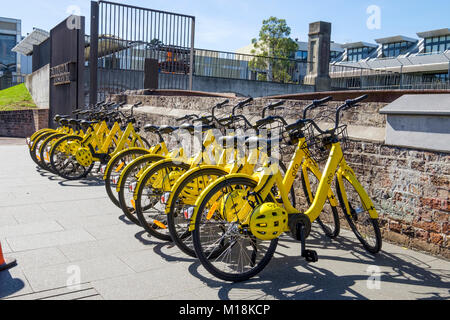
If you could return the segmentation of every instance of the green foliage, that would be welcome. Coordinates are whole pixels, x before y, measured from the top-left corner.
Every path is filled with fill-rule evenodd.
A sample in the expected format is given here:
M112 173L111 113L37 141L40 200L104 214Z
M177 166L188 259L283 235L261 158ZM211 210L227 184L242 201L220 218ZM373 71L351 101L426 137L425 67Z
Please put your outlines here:
M264 70L266 74L265 77L267 81L290 82L291 78L289 70L295 67L295 63L290 60L298 49L298 44L289 37L291 30L287 24L285 19L279 19L275 17L270 17L269 19L263 20L263 24L259 33L259 38L252 39L252 43L254 48L251 52L254 54L259 55L250 61L250 67L260 72ZM258 73L258 80L260 77Z
M19 85L2 90L0 90L0 111L4 111L17 110L23 109L36 108L36 107L28 90L24 83Z

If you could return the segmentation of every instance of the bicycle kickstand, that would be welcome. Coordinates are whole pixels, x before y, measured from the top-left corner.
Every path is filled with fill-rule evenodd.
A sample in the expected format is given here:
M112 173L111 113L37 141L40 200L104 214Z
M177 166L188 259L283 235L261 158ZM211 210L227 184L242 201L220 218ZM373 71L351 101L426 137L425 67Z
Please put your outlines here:
M318 255L316 251L314 250L307 250L306 247L306 243L304 227L302 223L297 223L297 235L299 236L301 244L301 256L308 262L317 262L318 260Z

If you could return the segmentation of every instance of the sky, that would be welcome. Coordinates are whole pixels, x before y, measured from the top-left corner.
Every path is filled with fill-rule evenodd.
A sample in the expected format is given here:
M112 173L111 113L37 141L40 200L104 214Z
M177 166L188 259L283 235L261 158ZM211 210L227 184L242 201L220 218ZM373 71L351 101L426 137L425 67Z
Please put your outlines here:
M446 0L346 0L342 1L326 0L222 0L115 0L119 2L149 8L192 15L196 17L195 47L199 48L232 52L251 43L251 39L257 37L263 20L271 16L285 19L292 30L290 35L293 39L297 38L301 41L307 41L309 23L320 20L332 23L332 40L339 43L362 41L374 43L374 39L397 35L402 35L417 38L416 32L445 28L450 28L450 1ZM90 17L90 0L0 0L0 16L21 19L23 36L32 31L33 27L49 30L69 15L71 8L78 7L82 15ZM89 30L88 18L86 30Z

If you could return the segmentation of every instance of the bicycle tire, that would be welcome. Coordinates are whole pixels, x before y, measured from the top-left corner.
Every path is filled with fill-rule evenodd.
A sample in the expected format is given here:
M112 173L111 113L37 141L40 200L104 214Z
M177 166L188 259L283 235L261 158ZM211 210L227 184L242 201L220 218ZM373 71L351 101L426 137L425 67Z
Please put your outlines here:
M52 169L61 177L67 180L73 181L82 179L86 177L92 170L94 166L95 162L92 163L89 167L85 167L80 164L75 160L75 161L72 161L72 165L75 162L78 166L84 168L83 172L77 175L72 176L67 174L63 171L58 168L57 165L55 158L56 157L55 152L57 152L59 146L64 142L68 140L73 140L80 141L80 143L83 139L82 137L73 135L72 135L61 138L57 141L52 149L50 156L50 161Z
M131 221L137 225L141 226L139 219L135 215L135 210L133 207L129 207L126 200L125 192L129 183L129 177L134 171L138 166L146 164L152 164L165 158L162 156L156 155L152 155L148 154L136 159L125 168L121 173L121 179L120 184L118 187L119 191L118 192L118 197L121 209L125 216Z
M107 171L105 173L105 186L107 194L110 199L117 207L121 208L121 204L118 197L116 190L116 186L111 181L113 170L121 176L122 170L115 171L117 170L116 165L122 162L125 164L121 166L123 169L126 165L126 162L123 162L124 158L130 155L140 155L140 156L148 154L150 152L143 150L139 149L135 150L136 149L131 149L125 151L118 156L113 158L107 167Z
M371 216L366 217L368 222L368 228L373 229L375 241L374 245L369 244L367 240L365 239L365 235L361 234L361 227L359 230L357 225L354 220L361 213L356 213L355 209L350 201L361 202L361 197L359 193L350 182L344 176L342 181L347 181L353 190L359 197L359 201L353 197L349 200L349 204L351 212L350 215L346 212L346 208L340 189L342 187L346 188L347 197L349 195L348 188L340 185L338 179L336 179L336 186L338 198L346 219L350 227L355 235L361 243L366 250L370 253L374 254L378 253L381 249L382 245L382 241L381 232L379 226L378 219L373 219L369 217ZM364 208L363 212L368 213ZM361 204L363 208L364 204Z
M61 133L56 133L52 135L51 135L45 139L45 140L40 147L40 152L39 150L40 158L40 163L42 168L50 172L55 173L52 169L49 161L47 165L47 163L44 154L48 144L52 141L56 142L54 139L58 140L59 139L66 135L67 134Z
M224 169L217 168L217 169L212 168L208 168L193 173L186 177L176 190L174 191L173 198L173 204L171 204L169 214L168 212L167 220L169 231L173 242L177 245L180 250L189 256L196 257L195 250L187 244L187 239L192 236L191 232L187 231L180 235L177 230L176 223L177 213L175 212L176 208L176 204L181 193L185 188L192 180L200 178L202 176L224 176L228 174ZM190 219L187 223L187 229L190 224Z
M193 232L193 239L196 255L205 269L210 273L221 280L235 282L240 282L245 281L253 277L262 271L270 261L276 249L278 242L278 238L271 240L266 251L258 264L248 271L237 274L228 273L218 269L212 263L209 257L210 256L216 257L213 252L204 252L202 245L202 237L200 234L200 224L202 216L201 212L205 211L205 207L213 195L220 190L224 188L228 188L232 183L240 186L245 185L251 188L255 188L257 184L252 179L241 177L236 177L234 178L230 178L220 183L212 189L209 193L205 195L198 209L199 214L195 217L195 228ZM261 242L269 243L269 241L263 241ZM263 202L270 199L265 199Z

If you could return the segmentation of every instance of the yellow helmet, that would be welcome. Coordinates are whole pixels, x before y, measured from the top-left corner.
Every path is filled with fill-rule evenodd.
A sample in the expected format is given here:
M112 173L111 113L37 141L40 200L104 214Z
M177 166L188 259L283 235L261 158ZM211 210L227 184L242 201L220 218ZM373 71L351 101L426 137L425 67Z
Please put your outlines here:
M274 203L265 203L260 205L254 210L250 219L250 230L255 237L261 240L265 240L269 241L278 238L286 230L288 221L288 215L285 209L281 207Z

